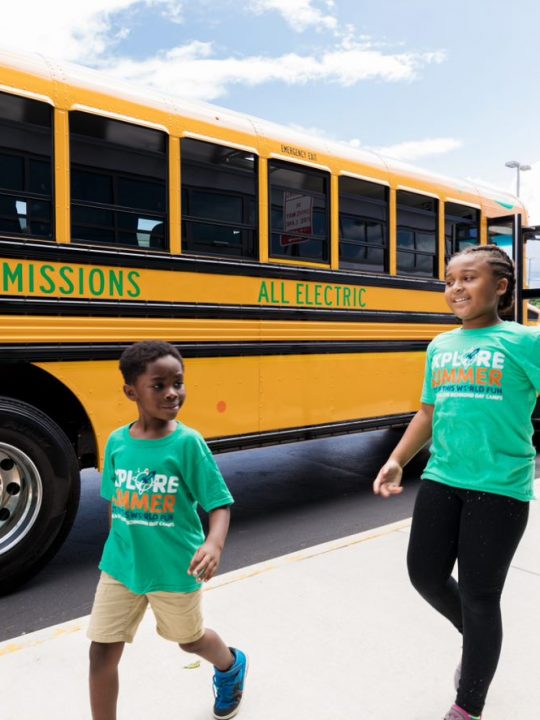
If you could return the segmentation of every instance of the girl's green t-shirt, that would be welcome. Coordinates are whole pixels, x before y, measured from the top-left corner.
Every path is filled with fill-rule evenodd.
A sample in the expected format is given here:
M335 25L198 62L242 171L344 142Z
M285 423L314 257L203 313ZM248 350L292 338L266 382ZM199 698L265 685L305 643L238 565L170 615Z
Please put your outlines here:
M233 499L206 443L198 432L178 422L176 430L166 437L154 440L134 439L130 434L129 426L122 427L112 433L107 443L101 491L102 496L112 503L112 524L99 567L138 595L156 591L191 592L200 589L200 583L187 573L192 557L205 540L203 529L197 510L198 504L207 512L232 503Z
M540 331L509 321L497 325L477 330L456 329L438 336L428 346L422 402L434 405L431 456L422 477L457 487L500 494L524 501L533 499L535 452L532 442L533 429L531 417L540 387Z

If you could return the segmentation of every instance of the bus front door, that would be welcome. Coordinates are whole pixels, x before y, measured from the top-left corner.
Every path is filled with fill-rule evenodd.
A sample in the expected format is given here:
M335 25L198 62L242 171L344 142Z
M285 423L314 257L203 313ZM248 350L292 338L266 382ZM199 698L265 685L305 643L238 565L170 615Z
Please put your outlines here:
M523 246L521 220L521 214L512 215L488 219L487 224L487 235L488 243L497 245L507 253L514 261L516 274L516 295L514 305L514 319L518 322L523 322Z
M532 325L536 325L540 328L540 225L523 229L522 294L525 310L524 323ZM533 415L533 423L536 430L540 433L540 397Z

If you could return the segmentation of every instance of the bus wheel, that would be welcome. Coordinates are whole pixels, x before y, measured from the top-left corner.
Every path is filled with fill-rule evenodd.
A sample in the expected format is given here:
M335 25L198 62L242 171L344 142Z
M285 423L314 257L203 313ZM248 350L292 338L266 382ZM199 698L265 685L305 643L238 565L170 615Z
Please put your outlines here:
M77 459L71 443L58 425L40 410L24 402L0 397L0 594L6 594L32 576L50 560L62 544L73 523L79 503L80 483Z

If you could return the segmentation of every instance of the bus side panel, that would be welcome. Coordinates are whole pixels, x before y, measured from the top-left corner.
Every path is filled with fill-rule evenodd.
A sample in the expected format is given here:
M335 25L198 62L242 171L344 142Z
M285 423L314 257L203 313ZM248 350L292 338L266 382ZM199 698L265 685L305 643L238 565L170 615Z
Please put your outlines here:
M187 399L179 417L182 421L198 430L207 438L226 435L236 435L259 432L259 357L239 357L233 358L205 358L185 359ZM123 380L118 368L118 360L102 361L45 362L36 364L57 378L73 391L85 408L95 431L98 446L99 468L102 466L104 449L108 437L113 430L136 419L137 410L133 402L129 401L123 393Z
M282 427L299 427L394 415L413 412L418 410L425 359L424 352L388 353L333 354L266 357L261 358L261 429L265 431Z
M414 412L418 408L425 355L421 352L379 353L282 355L235 357L187 358L186 363L186 379L187 399L180 416L183 422L198 429L206 438L238 436ZM101 460L108 435L118 426L136 419L136 408L122 393L122 381L116 361L38 363L64 383L75 393L87 411L96 434Z

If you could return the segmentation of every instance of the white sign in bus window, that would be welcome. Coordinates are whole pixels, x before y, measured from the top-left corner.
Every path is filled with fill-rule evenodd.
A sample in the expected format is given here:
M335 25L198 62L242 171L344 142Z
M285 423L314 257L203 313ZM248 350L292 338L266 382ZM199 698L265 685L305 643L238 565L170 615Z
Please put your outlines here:
M295 243L306 242L312 233L313 203L313 197L296 193L284 192L283 216L283 233L281 237L281 245L286 246Z

